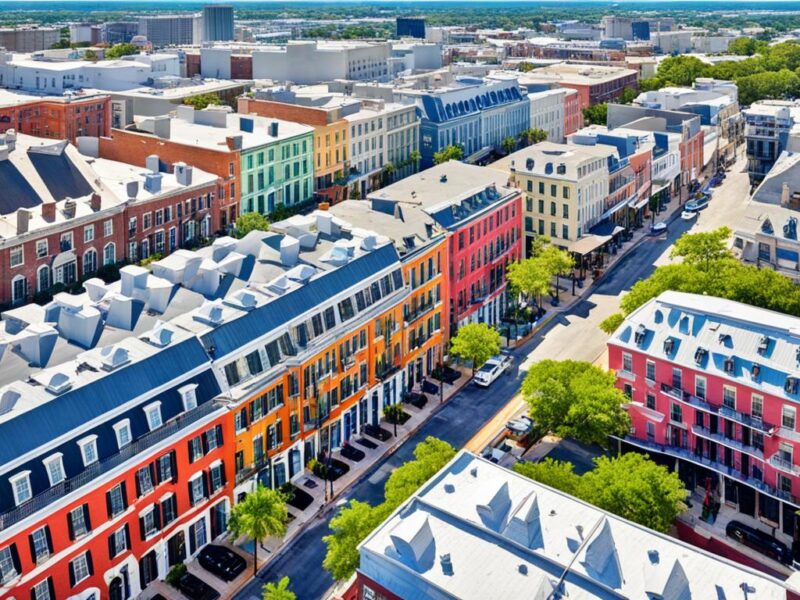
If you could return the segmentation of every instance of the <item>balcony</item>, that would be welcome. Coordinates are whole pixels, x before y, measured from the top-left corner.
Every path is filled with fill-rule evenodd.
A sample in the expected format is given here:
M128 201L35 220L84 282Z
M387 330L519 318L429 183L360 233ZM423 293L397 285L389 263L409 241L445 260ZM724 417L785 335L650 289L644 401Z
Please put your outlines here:
M800 466L796 465L791 461L781 456L778 452L769 457L767 461L769 465L787 474L795 476L800 475Z
M244 481L255 474L258 471L269 464L269 459L267 455L263 455L252 463L243 467L241 470L236 473L235 480L237 485Z
M383 380L389 377L397 372L402 368L400 364L378 365L376 368L376 378Z
M437 303L430 303L426 305L421 305L413 311L408 313L405 318L405 322L409 324L433 310Z
M718 414L723 417L766 434L771 435L775 432L775 426L764 422L761 418L745 414L732 409L726 406L720 406L718 410Z
M760 460L764 460L764 455L762 450L750 445L747 445L738 440L725 436L720 433L712 433L708 428L698 425L692 425L691 429L693 434L706 439L713 441L742 453L748 454Z
M661 386L661 391L668 396L679 401L689 405L695 408L703 410L710 413L716 413L717 409L707 402L678 388L662 383Z
M143 436L108 458L92 464L79 474L63 481L38 494L23 504L0 514L0 531L44 509L54 502L84 486L91 483L100 476L114 469L143 452L199 420L218 410L219 405L209 400L188 413L182 414L155 430Z

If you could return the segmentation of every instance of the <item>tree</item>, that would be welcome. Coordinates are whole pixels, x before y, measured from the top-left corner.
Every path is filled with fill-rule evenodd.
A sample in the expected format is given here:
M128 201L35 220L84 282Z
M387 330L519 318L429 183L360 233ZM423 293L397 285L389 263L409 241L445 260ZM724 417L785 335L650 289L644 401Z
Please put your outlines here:
M641 92L654 91L660 89L666 85L659 77L654 76L646 79L641 80L639 83L639 91Z
M235 222L235 226L234 233L236 238L242 238L249 233L254 230L267 232L269 225L269 221L265 216L257 212L250 212L238 216Z
M732 41L728 46L728 54L743 56L751 56L757 52L757 43L755 39L747 37L741 37Z
M708 272L717 261L733 257L727 246L727 242L732 232L728 227L724 226L712 231L689 234L685 234L676 240L670 254L671 257L681 257L685 263L695 265L703 271Z
M660 201L659 196L655 195L651 196L648 202L648 207L650 211L651 215L651 223L654 224L655 222L655 215L659 212L660 208Z
M89 61L94 61L98 60L98 58L97 54L94 50L90 49L87 49L83 54L83 59Z
M581 477L574 472L572 463L565 461L560 461L549 458L536 463L525 461L520 461L514 464L513 471L533 480L564 492L573 496L579 496Z
M381 522L389 513L383 509L371 506L367 503L351 500L348 505L342 508L336 516L332 518L329 525L332 533L324 537L323 542L327 545L327 550L323 565L336 581L346 581L359 566L359 553L357 547Z
M573 270L575 263L573 256L567 251L552 245L548 245L541 251L540 255L532 260L539 260L543 261L546 271L556 276L556 298L559 299L559 277L568 274Z
M624 435L629 429L629 418L622 405L628 401L624 393L615 386L616 378L612 372L605 371L587 362L568 360L564 361L544 360L535 364L524 379L521 391L530 409L530 416L537 425L547 431L551 431L562 437L572 437L584 443L595 443L605 446L609 435Z
M434 164L441 164L450 160L463 160L463 147L460 145L449 145L438 152L434 153Z
M506 136L501 143L503 150L506 154L510 154L516 150L517 146L517 140L512 136Z
M527 62L521 62L518 66L518 70L523 73L526 73L532 71L536 67L532 64Z
M281 537L285 534L288 521L288 512L283 495L278 491L267 488L259 483L255 491L248 494L244 500L235 505L232 509L228 527L235 538L244 535L253 540L254 570L254 576L258 573L257 559L258 547L263 540L270 536Z
M523 131L519 136L521 141L526 147L546 140L548 136L547 132L538 128L530 128Z
M472 362L472 374L491 357L499 353L501 340L498 332L484 323L470 323L459 328L456 336L451 339L451 353Z
M629 87L625 87L622 91L618 101L621 104L631 104L636 97L638 96L638 92L636 90Z
M196 110L202 110L211 105L220 105L221 101L217 95L212 93L205 93L188 97L183 100L183 104L191 106Z
M542 304L541 297L549 291L552 278L552 273L548 269L546 264L540 260L538 256L510 263L507 268L507 278L513 290L517 293L529 298L534 298L540 308Z
M456 450L448 443L430 436L415 447L414 453L415 459L406 463L392 472L385 485L384 495L388 513L392 511L410 497L425 483L447 464L455 456Z
M678 515L686 509L685 500L688 494L677 474L637 453L627 453L615 458L601 457L595 459L596 468L581 477L581 497L607 511L660 532L667 532Z
M601 322L599 326L601 330L610 335L614 333L620 326L623 322L625 317L622 313L617 312L612 314Z
M409 159L414 166L414 172L418 171L421 158L421 153L417 150L412 150L409 155Z
M601 103L592 105L582 110L584 118L587 124L606 125L607 119L607 103Z
M277 203L274 207L270 215L272 222L280 221L286 219L295 214L295 209L287 207L284 203Z
M712 66L695 57L683 55L664 58L659 64L657 75L661 80L677 86L690 86L699 77L708 76Z
M388 162L384 164L381 172L383 185L385 186L389 184L393 175L395 171L395 167L393 163Z
M105 51L105 59L117 59L124 56L139 54L140 50L139 47L129 43L121 43L113 46Z
M289 576L284 576L276 583L270 582L265 585L262 590L262 600L296 600L296 594L289 589L290 581Z
M775 72L764 72L737 78L736 82L739 89L739 100L744 105L751 104L759 100L793 98L800 93L800 77L789 69L783 69Z

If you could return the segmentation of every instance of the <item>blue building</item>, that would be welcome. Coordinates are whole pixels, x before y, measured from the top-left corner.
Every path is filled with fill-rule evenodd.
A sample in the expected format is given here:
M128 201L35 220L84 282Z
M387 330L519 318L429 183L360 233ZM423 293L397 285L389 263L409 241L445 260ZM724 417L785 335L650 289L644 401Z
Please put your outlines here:
M397 37L410 37L422 39L425 39L426 35L426 22L424 17L397 17L396 22L396 31Z
M429 90L400 90L400 96L406 100L413 100L417 105L420 115L420 139L421 167L426 168L432 166L434 154L449 145L461 145L464 150L464 159L470 162L476 162L501 148L502 140L508 136L517 137L530 126L529 98L521 89L516 78L495 76L486 78L458 77L451 85Z

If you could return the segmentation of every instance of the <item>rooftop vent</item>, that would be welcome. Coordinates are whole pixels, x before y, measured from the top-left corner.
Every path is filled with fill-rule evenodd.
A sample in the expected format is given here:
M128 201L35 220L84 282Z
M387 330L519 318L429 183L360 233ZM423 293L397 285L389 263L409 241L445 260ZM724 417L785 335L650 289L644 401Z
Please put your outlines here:
M119 346L112 345L104 348L100 351L101 355L101 360L104 370L111 371L129 362L130 361L128 350Z
M454 572L451 557L449 553L440 556L440 562L442 569L444 575L448 576L452 576Z
M796 394L798 387L798 379L792 376L788 376L786 380L784 387L786 393L791 394Z
M223 313L222 304L218 301L206 301L198 310L194 317L195 320L206 323L210 325L217 325L222 322Z
M696 351L694 355L694 360L697 365L701 364L705 357L707 353L706 349L701 347L699 347Z
M0 416L9 412L14 408L21 396L19 392L8 387L6 387L0 394Z
M56 371L49 375L45 383L47 390L56 395L64 392L71 388L73 383L71 378L68 374L58 371Z
M759 364L755 363L753 363L751 367L751 375L753 379L758 379L760 375L760 370L761 368Z
M668 355L672 354L674 347L675 340L672 338L668 338L664 340L664 353Z
M533 158L528 158L526 161L526 170L531 171L533 170L535 163Z
M145 190L152 194L157 194L161 192L162 177L161 173L155 172L157 173L149 173L145 174L145 181L144 186Z
M452 483L448 483L444 485L444 490L447 494L451 494L455 492L455 487Z
M158 319L155 326L148 336L148 341L152 344L159 347L165 347L171 342L174 331L170 325Z
M634 335L634 341L636 345L641 345L644 343L647 331L646 327L640 324L637 328Z
M442 174L440 177L440 182L442 183L446 183L447 181L447 176L446 174Z

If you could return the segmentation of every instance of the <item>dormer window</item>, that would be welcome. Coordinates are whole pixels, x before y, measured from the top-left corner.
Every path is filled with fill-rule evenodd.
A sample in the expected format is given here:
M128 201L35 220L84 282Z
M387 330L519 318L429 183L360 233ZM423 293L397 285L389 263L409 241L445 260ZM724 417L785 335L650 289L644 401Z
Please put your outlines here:
M767 353L769 346L770 338L766 336L762 336L759 345L758 349L758 353L763 356Z
M84 466L86 467L98 461L97 442L96 444L97 436L95 435L91 435L82 439L77 442L81 451L81 454Z
M161 403L159 400L148 405L143 409L145 413L150 432L162 425L162 419L160 407Z
M706 349L702 348L698 348L695 353L694 356L694 360L696 364L700 365L704 359L706 355Z
M760 375L760 365L756 363L754 363L751 368L751 375L753 379L758 379Z
M724 371L729 374L733 374L735 370L735 362L733 358L727 358L724 362Z
M57 453L43 460L46 469L51 487L63 481L66 477L63 466L63 456L61 453Z
M672 338L667 338L664 342L664 353L668 355L669 355L673 352L674 346L674 339Z
M9 482L11 485L15 503L18 506L32 498L32 489L30 483L30 471L24 471L9 478Z
M646 336L647 330L643 325L639 325L636 330L634 337L634 341L636 345L641 345L644 341Z
M181 396L185 412L193 410L197 407L196 389L199 386L196 384L189 384L178 389L178 391Z
M113 425L116 434L118 446L120 450L131 443L132 437L129 420L127 419Z
M786 380L784 388L786 393L791 394L796 394L798 386L798 378L790 376L786 378Z

